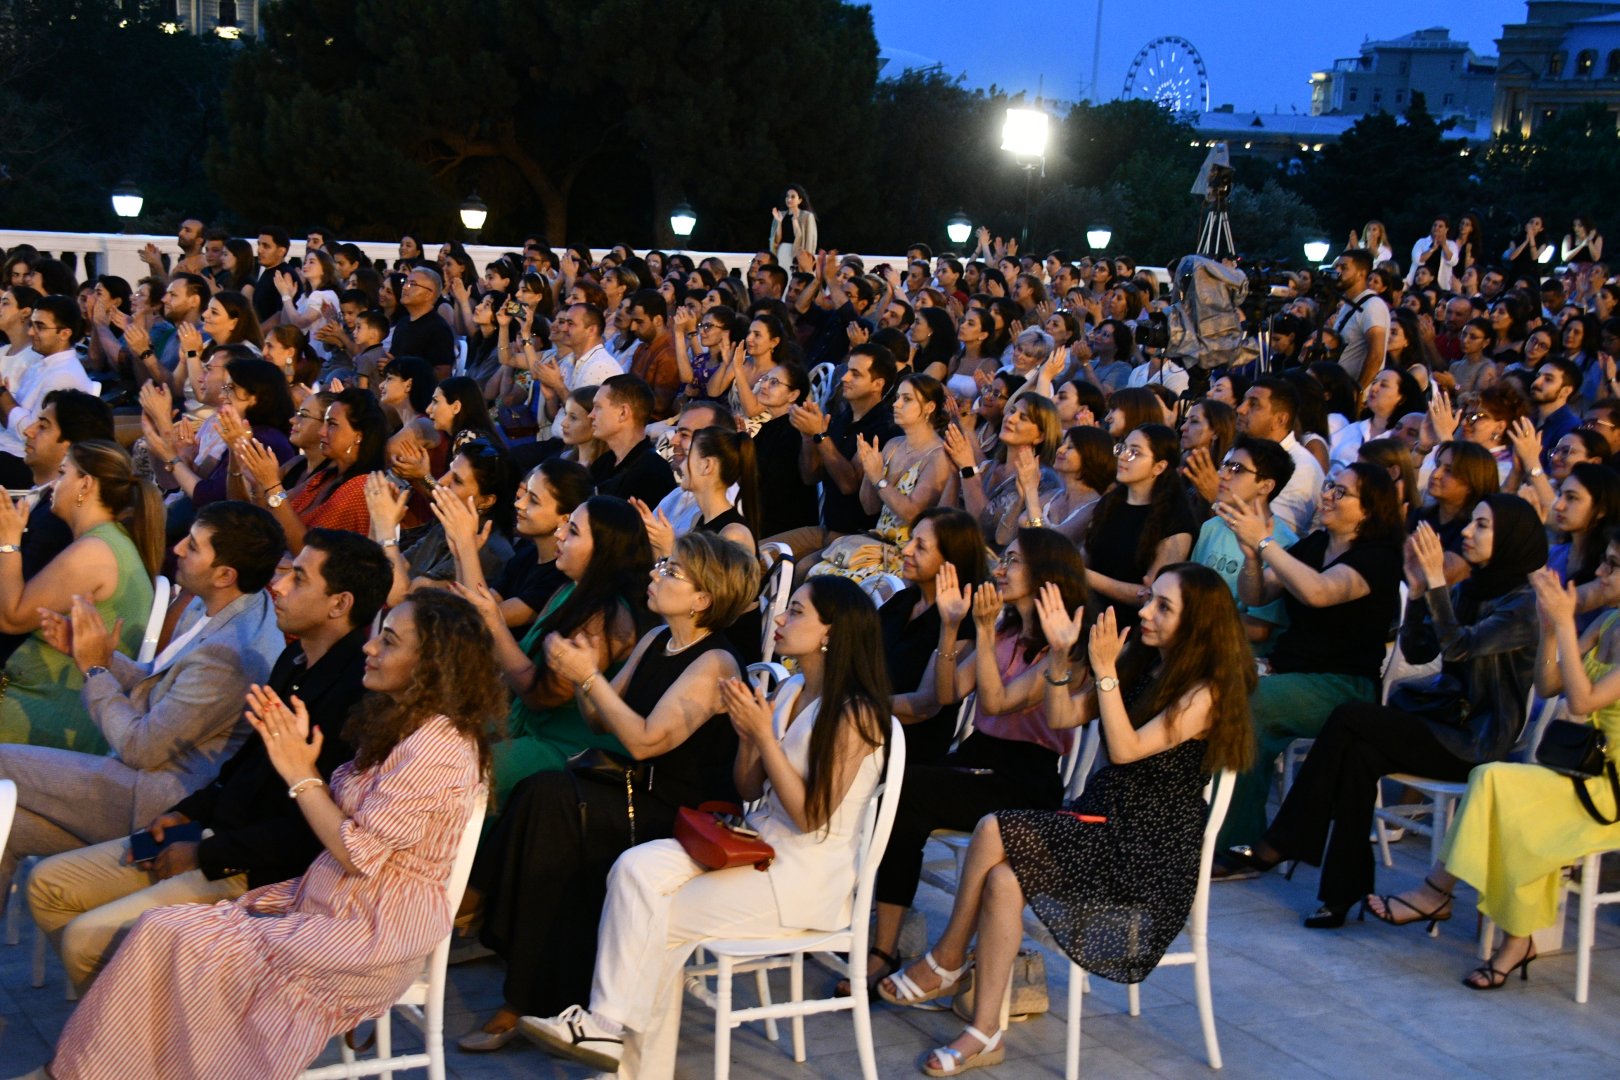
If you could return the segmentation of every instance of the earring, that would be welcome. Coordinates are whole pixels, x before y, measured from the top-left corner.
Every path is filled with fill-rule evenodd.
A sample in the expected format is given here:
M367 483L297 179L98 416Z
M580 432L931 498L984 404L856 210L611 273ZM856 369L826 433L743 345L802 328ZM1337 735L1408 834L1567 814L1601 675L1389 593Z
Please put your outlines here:
M75 502L75 506L82 506L84 499L84 493L82 489L78 493Z
M820 652L825 654L828 650L828 640L824 639L820 646Z

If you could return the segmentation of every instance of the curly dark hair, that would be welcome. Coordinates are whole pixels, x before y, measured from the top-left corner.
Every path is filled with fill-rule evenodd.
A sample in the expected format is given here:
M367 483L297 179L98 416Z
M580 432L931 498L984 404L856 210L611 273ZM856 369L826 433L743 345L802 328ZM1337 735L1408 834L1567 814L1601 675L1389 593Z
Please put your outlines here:
M454 728L476 743L482 777L491 777L490 735L500 733L508 707L506 691L494 653L493 639L476 607L443 589L418 589L408 594L400 607L409 606L419 642L433 644L422 651L408 688L396 695L373 692L365 695L347 717L342 736L355 748L354 765L360 771L382 763L395 747L427 721L439 715L447 717Z

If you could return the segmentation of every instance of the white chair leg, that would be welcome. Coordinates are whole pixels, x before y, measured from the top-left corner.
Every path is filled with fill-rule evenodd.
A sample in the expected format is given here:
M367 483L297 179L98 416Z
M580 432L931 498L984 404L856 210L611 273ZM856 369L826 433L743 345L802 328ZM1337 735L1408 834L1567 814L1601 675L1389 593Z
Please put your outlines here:
M790 997L793 1003L798 1004L804 1000L804 952L795 952L792 956L790 970ZM800 1013L791 1017L791 1024L793 1051L793 1060L797 1063L803 1063L806 1059L804 1041L804 1015ZM857 1005L854 1010L857 1014L856 1025L858 1030L862 1022L860 1016L865 1014L869 1028L869 1013Z
M375 1037L378 1060L386 1060L392 1057L391 1032L391 1025L392 1007L375 1020ZM394 1074L390 1069L381 1073L382 1080L392 1080Z
M732 1004L733 960L730 956L722 955L717 958L715 1015L716 1020L714 1060L714 1073L716 1080L729 1080L731 1030L734 1025L732 1018Z
M762 967L755 970L756 989L759 1003L763 1006L772 1004L772 1001L767 971ZM773 1018L767 1018L764 1022L767 1038L773 1042L779 1041L779 1033L777 1021Z
M1083 987L1087 980L1085 970L1070 960L1069 993L1067 1007L1067 1032L1065 1070L1065 1080L1078 1080L1079 1074L1081 1035L1083 1004Z
M428 1073L429 1080L446 1080L446 1067L444 1051L444 1019L442 991L437 997L430 993L424 1012L425 1020L422 1034L426 1052L429 1056Z
M344 1064L351 1065L355 1063L356 1059L355 1053L349 1044L347 1036L348 1032L339 1036L340 1058Z
M871 1024L869 995L852 980L852 995L854 999L851 1010L856 1044L863 1080L879 1080L875 1057L875 1049ZM804 1062L802 1044L802 1017L795 1017L795 1062ZM802 984L802 952L794 957L799 966L795 967L794 973Z
M1375 797L1374 826L1383 865L1386 869L1393 867L1393 862L1389 847L1388 832L1383 819L1377 813L1383 809L1382 780L1375 785Z
M1580 885L1577 937L1577 959L1575 999L1577 1003L1586 1004L1588 999L1591 957L1595 941L1595 919L1600 861L1598 855L1587 855L1582 862L1582 877Z
M1133 983L1128 985L1127 990L1129 1015L1135 1017L1140 1015L1140 999L1139 984Z
M1195 991L1209 1064L1212 1069L1222 1069L1222 1061L1215 1024L1207 942L1207 935L1195 935L1193 940Z

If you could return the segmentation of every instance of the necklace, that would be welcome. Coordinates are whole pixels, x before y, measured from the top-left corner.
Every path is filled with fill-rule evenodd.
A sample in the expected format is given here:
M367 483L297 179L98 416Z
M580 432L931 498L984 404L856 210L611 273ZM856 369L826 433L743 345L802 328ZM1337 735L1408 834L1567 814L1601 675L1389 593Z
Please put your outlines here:
M692 640L678 646L674 645L674 634L672 630L669 638L664 647L665 656L673 656L682 653L710 635L712 631L706 630L696 636Z

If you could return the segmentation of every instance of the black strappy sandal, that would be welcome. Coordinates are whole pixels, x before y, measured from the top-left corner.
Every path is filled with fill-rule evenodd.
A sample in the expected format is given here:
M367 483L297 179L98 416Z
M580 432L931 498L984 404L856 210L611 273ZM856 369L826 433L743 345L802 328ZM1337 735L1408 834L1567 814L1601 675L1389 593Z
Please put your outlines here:
M1436 893L1442 896L1441 902L1430 911L1423 911L1398 895L1378 896L1383 904L1383 911L1369 909L1376 919L1395 926L1404 926L1427 920L1428 930L1432 931L1438 923L1452 919L1452 892L1438 888L1427 876L1423 883ZM1394 903L1399 903L1415 914L1410 918L1398 919L1393 916L1392 909Z
M868 991L869 997L873 996L879 982L901 969L900 960L892 954L876 948L869 948L868 957L878 957L883 963L885 968L875 973L869 971L867 975ZM851 992L851 985L848 979L838 980L835 989L835 997L849 997Z

